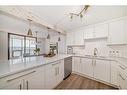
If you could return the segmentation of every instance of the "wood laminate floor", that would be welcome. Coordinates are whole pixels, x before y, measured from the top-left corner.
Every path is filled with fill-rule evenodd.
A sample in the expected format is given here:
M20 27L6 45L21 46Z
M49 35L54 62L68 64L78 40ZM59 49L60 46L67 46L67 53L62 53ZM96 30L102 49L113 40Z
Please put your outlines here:
M95 81L85 77L83 77L79 75L75 74L71 74L68 78L62 81L55 89L117 89L115 88L114 88L105 84Z

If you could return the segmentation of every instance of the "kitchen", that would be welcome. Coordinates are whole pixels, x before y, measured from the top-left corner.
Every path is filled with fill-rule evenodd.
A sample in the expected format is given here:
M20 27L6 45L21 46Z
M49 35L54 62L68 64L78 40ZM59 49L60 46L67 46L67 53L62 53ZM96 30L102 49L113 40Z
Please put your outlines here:
M109 6L82 5L78 6L0 6L0 89L14 89L18 90L45 89L80 89L119 89L127 89L127 39L127 6ZM48 10L51 10L55 13L53 14ZM60 14L56 15L57 11Z

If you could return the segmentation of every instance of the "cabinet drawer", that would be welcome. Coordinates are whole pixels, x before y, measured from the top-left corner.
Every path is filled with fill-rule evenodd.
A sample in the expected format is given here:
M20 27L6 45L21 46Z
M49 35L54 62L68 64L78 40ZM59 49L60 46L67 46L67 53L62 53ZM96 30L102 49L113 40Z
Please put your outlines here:
M124 66L119 65L119 71L118 75L119 85L121 89L126 89L127 87L127 73L126 68L122 67Z
M121 89L126 89L127 87L127 80L125 75L120 73L119 73L118 77L119 81L119 85Z
M32 69L30 70L29 70L22 72L11 75L10 75L6 77L1 78L0 81L0 89L5 87L11 84L16 82L17 81L24 79L22 78L24 77L31 74L36 72L36 69Z

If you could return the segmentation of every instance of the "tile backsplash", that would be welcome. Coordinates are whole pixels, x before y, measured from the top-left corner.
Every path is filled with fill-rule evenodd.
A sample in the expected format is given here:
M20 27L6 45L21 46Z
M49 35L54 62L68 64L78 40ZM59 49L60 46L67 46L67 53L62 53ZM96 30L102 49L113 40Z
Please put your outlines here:
M74 52L74 53L79 54L89 55L93 55L94 53L94 48L97 48L98 52L98 56L111 56L122 57L126 57L127 59L127 45L123 45L119 46L121 45L117 46L107 46L107 40L105 39L99 39L101 40L97 40L85 42L85 47L84 48L82 47L75 47L73 48Z

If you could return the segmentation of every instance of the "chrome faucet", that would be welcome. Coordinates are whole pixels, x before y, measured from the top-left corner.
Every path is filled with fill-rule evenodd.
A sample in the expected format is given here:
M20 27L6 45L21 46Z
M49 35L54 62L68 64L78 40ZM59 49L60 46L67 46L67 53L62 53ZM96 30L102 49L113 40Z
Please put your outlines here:
M97 56L98 51L97 48L94 48L94 56Z

